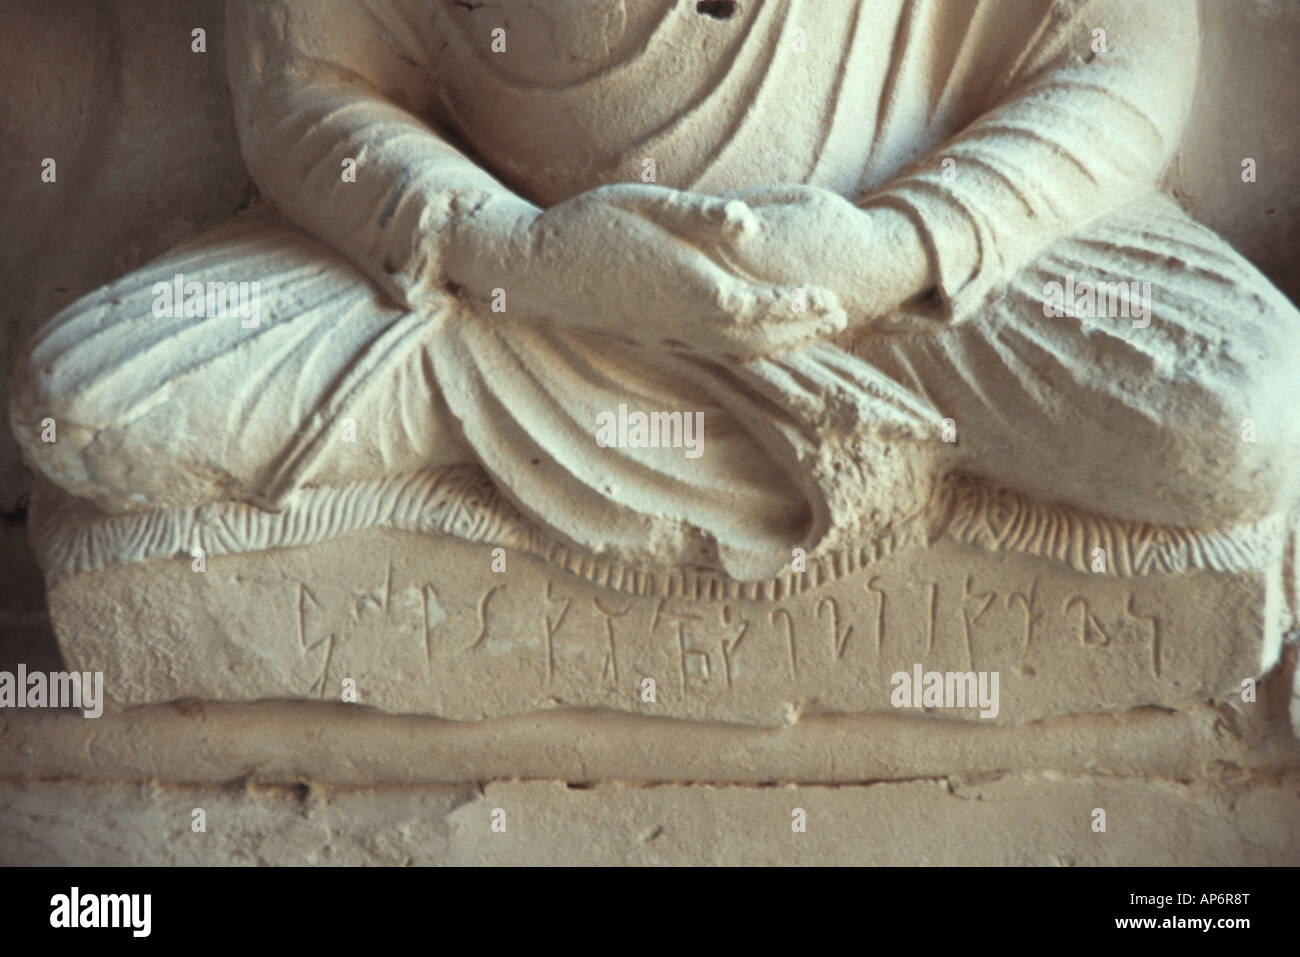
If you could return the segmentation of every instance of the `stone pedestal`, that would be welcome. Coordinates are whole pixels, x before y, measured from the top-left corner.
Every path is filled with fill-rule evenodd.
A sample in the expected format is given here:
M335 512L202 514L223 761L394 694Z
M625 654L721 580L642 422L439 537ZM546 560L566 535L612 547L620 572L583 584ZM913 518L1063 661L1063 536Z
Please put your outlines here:
M520 548L385 528L352 531L311 546L232 555L213 554L235 516L209 512L184 534L201 552L56 576L48 593L53 620L69 668L103 673L110 708L188 698L239 702L267 699L347 700L389 712L474 721L560 708L597 708L645 716L777 726L814 714L887 713L1016 724L1064 714L1159 706L1232 694L1276 664L1281 645L1282 605L1278 575L1265 569L1211 570L1251 552L1248 542L1185 541L1170 533L1102 525L999 493L960 485L951 490L941 532L914 529L850 553L837 553L772 583L735 583L687 570L656 575L568 557L556 565ZM104 541L103 518L76 518L54 498L38 507L60 510L58 523L36 521L47 558L69 543ZM901 684L932 672L975 676L954 681L972 700L948 697L939 705ZM972 690L996 675L997 705L976 708Z

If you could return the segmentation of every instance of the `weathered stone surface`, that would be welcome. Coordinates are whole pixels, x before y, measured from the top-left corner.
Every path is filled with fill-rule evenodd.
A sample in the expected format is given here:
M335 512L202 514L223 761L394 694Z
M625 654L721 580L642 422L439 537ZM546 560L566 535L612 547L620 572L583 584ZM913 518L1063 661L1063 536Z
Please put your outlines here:
M1300 312L1252 266L1163 193L1192 102L1201 27L1191 0L1131 6L1108 0L951 20L894 0L864 19L859 3L829 2L814 27L785 5L759 4L713 19L686 5L622 9L596 20L573 9L378 0L363 6L232 2L227 5L229 77L241 152L268 203L79 300L46 323L17 361L9 412L30 466L61 492L42 503L42 548L65 658L79 671L104 672L115 703L350 696L384 710L470 720L570 706L773 725L807 714L919 709L1007 723L1223 694L1274 665L1289 618L1281 562L1300 446L1287 377L1300 360ZM562 544L587 577L633 595L624 603L515 554L509 571L492 568L482 545L517 545L555 560L540 539ZM956 518L942 488L959 476L1032 498L1007 519L999 492ZM807 559L836 579L819 590L744 590ZM969 674L960 702L923 695L920 683ZM447 520L452 487L483 499L462 521ZM1011 546L995 560L955 544L1007 537ZM211 567L161 561L195 546ZM480 543L403 537L386 525ZM628 404L648 423L652 436L628 427ZM661 172L642 178L639 153Z
M0 123L10 144L0 162L7 186L0 194L0 220L6 224L6 241L0 247L0 285L6 297L0 326L0 402L7 402L12 357L42 321L98 286L141 265L178 242L224 220L249 201L254 191L239 150L225 73L224 0L180 0L152 6L91 0L10 0L5 4L6 28L0 34L0 58L8 67L0 78ZM0 418L0 511L10 511L30 493L31 480L21 463L7 416ZM206 30L207 53L192 52L191 30ZM41 181L43 159L57 160L57 182Z
M948 717L1012 724L1065 713L1173 704L1232 692L1276 663L1280 643L1276 596L1265 573L1154 575L1127 578L1078 572L1055 562L1016 553L994 554L946 539L930 547L905 547L825 585L778 599L684 597L689 582L628 580L632 594L601 587L522 554L508 553L503 572L493 572L493 551L480 544L372 529L304 549L208 559L202 573L189 558L112 568L62 579L49 592L52 614L66 661L73 670L105 672L106 693L119 706L189 698L242 701L272 698L341 700L346 678L355 682L357 702L383 710L474 720L562 707L605 708L640 715L780 726L808 714L871 712L923 717L919 710L894 711L891 678L896 672L998 672L1000 698L997 716L981 720L979 708L933 709ZM654 679L654 701L643 701L644 680Z
M184 0L146 11L127 4L108 6L89 0L13 0L7 7L10 28L0 37L5 61L15 66L4 74L0 113L17 146L8 153L9 188L0 198L12 240L0 249L0 272L12 305L0 326L0 349L9 356L44 319L100 283L137 266L175 242L229 215L246 199L249 183L234 137L233 113L223 76L224 19L221 0ZM1203 39L1198 100L1169 184L1193 215L1227 237L1294 299L1300 295L1300 280L1293 267L1300 175L1287 124L1276 119L1297 114L1295 37L1300 8L1271 0L1238 3L1207 0L1201 4ZM81 175L65 178L55 200L58 215L112 227L81 231L74 242L50 227L52 189L30 173L44 156L101 156L99 161L75 163ZM10 509L31 490L7 421L0 421L0 509ZM1255 157L1264 173L1257 185L1238 182L1243 154ZM189 51L189 31L197 25L208 29L209 51L204 57ZM115 58L89 51L104 35L126 45ZM59 64L89 61L96 65L70 76ZM96 164L112 170L111 175L85 176ZM8 363L0 367L0 382L8 381ZM95 119L87 137L87 116Z
M1038 45L1061 50L1055 92L1034 111L1032 84L995 86L1012 122L980 129L975 97L1025 23L978 21L929 57L886 58L893 36L924 45L956 21L918 19L907 30L875 29L854 4L829 4L808 36L818 56L784 57L783 5L745 5L738 21L706 24L700 55L606 117L584 112L621 94L587 95L601 57L644 68L649 7L570 17L536 6L440 4L433 38L424 1L330 6L272 0L233 4L232 72L244 157L226 93L221 2L184 0L147 17L81 0L20 0L6 32L8 158L0 352L77 299L14 379L16 421L31 464L75 494L127 515L88 521L68 498L36 534L67 664L106 672L116 706L165 701L89 722L71 713L0 711L0 863L1297 863L1296 745L1283 732L1300 721L1295 653L1244 699L1241 680L1268 672L1300 610L1300 539L1248 524L1284 502L1297 456L1289 379L1295 365L1295 310L1226 244L1184 216L1212 226L1293 298L1295 228L1294 85L1260 96L1298 63L1286 30L1300 12L1276 3L1202 4L1202 80L1180 152L1180 97L1191 92L1196 27L1189 2L1074 4L1130 56L1089 55L1088 28ZM720 243L772 281L833 288L856 325L930 287L960 330L933 364L931 314L906 339L859 333L768 367L733 355L733 322L709 394L694 389L696 367L621 341L596 348L478 308L505 281L515 310L596 328L709 348L710 303L753 304L746 276L696 288L700 250ZM800 242L801 211L728 206L723 237L706 199L666 280L619 268L622 234L562 212L548 218L576 252L526 270L508 221L599 185L637 180L652 152L665 186L721 191L799 182L821 212ZM588 421L643 378L676 408L708 408L710 457L674 463L589 447ZM147 309L153 279L184 267L220 279L231 262L267 286L267 328L245 333ZM1155 279L1153 327L1040 321L1041 281L1081 265L1120 280ZM931 539L901 525L950 467L1096 512L1092 517L1050 507L977 510ZM977 709L894 711L889 677L913 669L998 674L998 717L981 721ZM58 668L29 575L0 609L0 667ZM485 465L501 487L476 511L408 468ZM141 263L246 205L252 194L244 155L270 204L143 270ZM762 71L767 94L742 80L753 63L726 48L740 28L771 41ZM808 573L762 587L718 577L776 574L798 543L818 552ZM662 211L641 186L587 197L649 222ZM470 143L487 171L459 162L393 103ZM730 58L682 123L664 121L702 66ZM1109 209L1172 155L1158 186L1179 201ZM6 425L0 428L0 508L24 491ZM505 16L515 58L477 60L469 51ZM367 80L361 103L300 80L330 72ZM710 574L629 572L643 559L709 564ZM361 179L341 186L333 159L365 150ZM831 199L871 203L871 189L892 197L867 221ZM668 28L694 38L702 21L683 3ZM303 55L314 64L281 89L276 67ZM941 178L934 148L957 155L960 180ZM206 836L188 830L197 801L215 813ZM971 264L966 219L981 223L979 264ZM789 832L794 803L810 813L808 834ZM376 135L357 120L404 125L402 136ZM1096 805L1109 811L1107 835L1087 829ZM888 62L890 97L866 96ZM927 121L888 112L929 100ZM44 157L59 161L57 184L37 178ZM209 31L207 52L188 49L191 28ZM814 315L843 320L816 289ZM992 335L965 335L999 309ZM1124 524L1102 513L1188 525ZM899 202L926 228L900 228ZM36 437L51 414L61 441ZM474 71L495 61L510 82ZM401 341L405 366L383 359Z
M1189 780L1252 773L1263 775L1300 766L1300 749L1287 724L1291 677L1277 673L1261 683L1256 702L1244 702L1239 695L1178 710L1145 708L1109 715L1072 715L1016 727L882 715L803 716L796 724L775 729L559 709L512 718L466 722L386 715L358 705L289 702L238 704L194 702L138 708L88 721L76 712L0 711L0 776L12 779L217 783L246 779L266 783L320 782L356 788L374 784L423 784L520 778L585 783L606 780L633 782L841 783L1016 771Z
M504 783L456 787L339 791L322 788L122 788L64 784L0 785L0 864L542 865L691 864L758 865L1279 865L1300 863L1300 800L1296 778L1191 784L1045 775L1009 775L972 782L954 778L852 787L629 787L609 784L576 790L557 783ZM195 808L205 811L206 831L196 834L191 828ZM1091 830L1097 808L1106 810L1106 832ZM805 811L806 832L793 831L795 808Z

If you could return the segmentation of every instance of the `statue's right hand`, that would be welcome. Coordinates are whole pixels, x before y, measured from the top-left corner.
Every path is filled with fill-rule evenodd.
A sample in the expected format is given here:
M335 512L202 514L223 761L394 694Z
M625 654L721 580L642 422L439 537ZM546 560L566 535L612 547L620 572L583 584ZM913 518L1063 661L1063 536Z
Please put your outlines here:
M833 293L823 289L782 287L739 276L723 268L691 240L624 206L609 202L604 193L621 187L609 187L583 194L529 217L521 217L500 242L484 242L478 250L464 248L450 265L449 274L464 294L511 314L540 318L640 342L740 361L789 349L844 330L847 320ZM719 215L722 201L698 198L719 208L700 211L705 219Z

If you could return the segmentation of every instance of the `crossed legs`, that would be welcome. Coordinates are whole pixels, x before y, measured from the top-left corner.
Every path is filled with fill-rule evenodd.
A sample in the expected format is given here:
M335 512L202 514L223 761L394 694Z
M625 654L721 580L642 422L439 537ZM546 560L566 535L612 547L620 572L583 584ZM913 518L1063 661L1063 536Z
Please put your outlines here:
M219 501L269 502L289 484L340 484L464 462L477 458L442 398L429 356L438 313L413 314L394 308L338 253L267 214L242 217L83 299L49 322L21 359L13 385L14 426L31 464L65 489L114 512ZM850 350L857 360L900 385L956 425L957 441L939 461L1022 491L1112 516L1172 525L1229 525L1262 517L1291 501L1300 473L1300 419L1290 406L1300 379L1300 312L1221 239L1188 219L1171 201L1156 198L1099 221L1043 252L982 315L938 333L862 337ZM1045 317L1043 286L1072 274L1081 282L1151 282L1150 323L1123 317ZM155 283L172 283L178 274L186 280L259 283L260 317L255 326L233 315L154 314ZM42 422L54 419L58 440L41 442Z

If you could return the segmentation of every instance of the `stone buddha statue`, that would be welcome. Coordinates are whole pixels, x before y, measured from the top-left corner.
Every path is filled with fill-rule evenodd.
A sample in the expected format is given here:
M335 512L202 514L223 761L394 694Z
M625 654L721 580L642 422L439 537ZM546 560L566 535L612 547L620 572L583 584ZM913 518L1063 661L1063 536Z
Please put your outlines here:
M1300 312L1250 264L1159 189L1191 105L1199 41L1195 0L736 0L515 0L479 5L441 0L231 0L228 10L229 75L243 151L264 203L51 318L19 361L11 414L30 466L52 483L114 516L231 502L277 514L316 490L373 489L439 470L482 470L505 502L554 541L595 556L646 566L692 565L743 581L777 575L798 548L816 554L876 535L923 512L941 478L958 473L1083 513L1164 527L1231 530L1286 513L1300 482L1300 419L1292 409L1300 361ZM213 283L256 289L256 311L209 308ZM664 427L648 440L598 426L637 417ZM701 422L693 455L676 440L680 423Z

